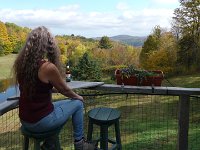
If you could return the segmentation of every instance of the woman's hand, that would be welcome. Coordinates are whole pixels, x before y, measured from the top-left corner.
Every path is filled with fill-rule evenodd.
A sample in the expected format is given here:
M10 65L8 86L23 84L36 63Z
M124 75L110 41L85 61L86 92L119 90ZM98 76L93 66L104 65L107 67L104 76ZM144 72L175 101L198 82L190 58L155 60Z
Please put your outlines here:
M82 96L78 95L75 97L72 98L75 99L82 101L83 103L84 101L84 100Z

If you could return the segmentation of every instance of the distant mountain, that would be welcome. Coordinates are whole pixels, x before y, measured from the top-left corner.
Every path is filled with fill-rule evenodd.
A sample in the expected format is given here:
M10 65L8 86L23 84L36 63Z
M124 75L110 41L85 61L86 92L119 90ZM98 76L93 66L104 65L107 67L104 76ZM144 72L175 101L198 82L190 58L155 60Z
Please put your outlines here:
M123 35L119 35L115 36L109 37L111 40L120 42L130 45L137 47L139 47L143 46L144 42L145 41L147 37L142 36L142 37L137 36Z

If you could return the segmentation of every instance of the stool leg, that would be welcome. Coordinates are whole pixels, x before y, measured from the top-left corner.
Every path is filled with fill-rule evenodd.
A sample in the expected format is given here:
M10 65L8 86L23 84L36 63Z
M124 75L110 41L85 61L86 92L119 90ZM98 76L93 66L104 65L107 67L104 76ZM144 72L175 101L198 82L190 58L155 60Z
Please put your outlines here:
M29 146L29 138L28 137L24 135L23 150L28 150Z
M119 119L115 124L115 130L116 136L116 140L118 147L117 145L118 149L118 150L122 150L121 139L120 134L119 121Z
M92 121L89 119L88 128L87 141L91 141L92 139L93 125Z
M56 145L56 150L61 150L59 139L59 135L56 135L55 144L56 144L55 147Z
M34 139L34 150L40 150L40 140Z
M101 135L100 144L100 148L104 150L108 150L108 126L107 125L104 125L100 126L100 137Z

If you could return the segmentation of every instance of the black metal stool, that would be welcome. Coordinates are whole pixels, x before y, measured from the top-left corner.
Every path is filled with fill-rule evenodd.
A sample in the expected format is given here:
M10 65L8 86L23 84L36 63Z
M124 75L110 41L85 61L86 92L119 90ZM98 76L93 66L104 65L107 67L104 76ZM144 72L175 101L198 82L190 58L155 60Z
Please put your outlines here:
M93 141L92 140L93 124L100 126L100 138L96 141L99 142L100 140L100 149L104 150L108 150L108 143L110 143L112 144L112 148L109 150L115 150L113 149L121 150L122 148L121 143L120 132L119 123L119 119L121 114L120 111L116 110L117 109L102 107L98 107L100 108L95 108L89 111L88 114L89 119L88 130L87 140L89 141ZM112 140L111 141L108 137L108 129L110 125L115 125L115 127L116 141Z
M22 125L21 127L21 131L24 137L23 150L28 150L29 148L29 140L31 137L34 141L34 150L40 150L40 142L41 142L48 138L52 136L55 136L55 140L57 140L55 142L56 150L61 150L60 145L59 138L59 134L62 127L60 127L54 130L42 133L34 133L29 131L25 128Z

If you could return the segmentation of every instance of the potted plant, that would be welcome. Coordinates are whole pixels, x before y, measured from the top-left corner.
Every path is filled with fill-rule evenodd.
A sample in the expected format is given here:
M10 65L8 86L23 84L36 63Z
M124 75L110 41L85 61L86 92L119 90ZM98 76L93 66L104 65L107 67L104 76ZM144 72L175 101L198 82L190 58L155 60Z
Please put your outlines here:
M155 71L150 71L137 69L132 65L131 65L126 68L119 69L115 70L115 75L117 82L118 85L123 85L121 84L127 85L144 86L161 86L162 81L164 77L163 72L159 70Z

